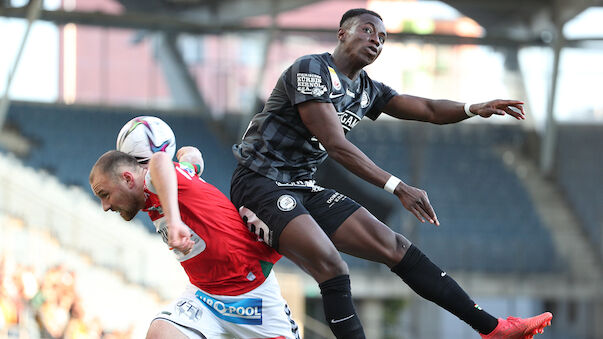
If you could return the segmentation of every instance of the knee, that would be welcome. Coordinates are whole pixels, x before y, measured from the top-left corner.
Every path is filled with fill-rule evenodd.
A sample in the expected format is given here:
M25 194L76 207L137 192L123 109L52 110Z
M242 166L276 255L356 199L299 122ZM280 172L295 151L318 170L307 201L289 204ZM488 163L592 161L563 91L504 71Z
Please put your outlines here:
M400 262L412 244L409 240L399 233L395 233L395 244L389 259L387 263L386 263L390 268L394 266Z
M338 252L337 252L327 257L322 259L319 265L320 269L321 269L323 274L331 275L332 276L336 276L349 273L348 267L345 261L343 260Z

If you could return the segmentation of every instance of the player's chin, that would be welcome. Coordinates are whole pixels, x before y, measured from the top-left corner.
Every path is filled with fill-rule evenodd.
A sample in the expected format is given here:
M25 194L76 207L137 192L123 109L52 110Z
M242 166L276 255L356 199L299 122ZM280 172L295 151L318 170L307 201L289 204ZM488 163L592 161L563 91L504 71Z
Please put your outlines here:
M129 221L133 219L137 213L139 211L122 211L124 210L120 211L120 215L124 220Z

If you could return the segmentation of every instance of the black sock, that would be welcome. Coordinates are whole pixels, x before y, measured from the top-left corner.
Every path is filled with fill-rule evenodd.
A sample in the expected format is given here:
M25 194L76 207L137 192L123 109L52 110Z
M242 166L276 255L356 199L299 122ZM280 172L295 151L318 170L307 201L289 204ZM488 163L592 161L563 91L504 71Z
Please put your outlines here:
M364 332L359 318L356 312L352 301L349 275L341 275L318 284L321 290L325 316L329 326L334 335L338 338L353 339L361 339L365 338Z
M496 327L498 323L497 319L481 309L462 289L456 282L443 271L430 261L420 250L412 244L401 261L391 269L395 273L402 278L405 283L418 294L422 297L433 302L447 310L461 319L482 334L488 334Z

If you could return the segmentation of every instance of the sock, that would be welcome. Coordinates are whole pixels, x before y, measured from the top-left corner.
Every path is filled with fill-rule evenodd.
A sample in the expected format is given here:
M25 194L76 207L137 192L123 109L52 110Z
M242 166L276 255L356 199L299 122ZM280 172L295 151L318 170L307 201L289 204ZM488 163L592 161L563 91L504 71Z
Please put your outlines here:
M321 290L325 316L329 326L334 335L338 338L353 339L364 339L365 337L362 325L356 312L352 301L349 275L341 275L318 284Z
M494 330L498 323L497 319L481 309L451 277L434 264L415 246L411 245L407 252L401 261L391 269L395 273L402 278L405 283L418 294L422 297L435 303L458 317L479 332L483 334L487 334Z

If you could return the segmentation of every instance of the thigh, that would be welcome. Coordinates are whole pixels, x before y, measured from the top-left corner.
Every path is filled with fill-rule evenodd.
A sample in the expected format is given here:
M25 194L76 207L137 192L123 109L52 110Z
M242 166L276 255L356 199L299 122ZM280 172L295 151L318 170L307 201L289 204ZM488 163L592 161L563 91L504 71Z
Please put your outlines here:
M376 218L369 212L365 208L361 207L348 217L338 229L332 234L331 239L339 251L361 258L386 264L390 268L399 263L402 258L412 243L403 236L395 232Z
M157 318L152 321L146 336L146 339L162 339L166 338L181 339L190 339L195 338L206 339L206 337L199 333L192 331L188 328L163 318Z
M280 244L280 252L308 273L319 283L343 274L348 274L348 268L335 247L329 238L310 215L306 214L299 216L290 222L281 234Z
M165 331L173 332L175 329L179 333L190 339L208 338L219 338L226 333L212 313L208 311L196 296L197 288L192 285L188 286L183 294L157 314L151 325L149 332L158 333ZM148 338L172 338L169 336L160 337L158 336L152 336ZM166 326L166 322L171 326ZM165 322L158 322L160 320Z

